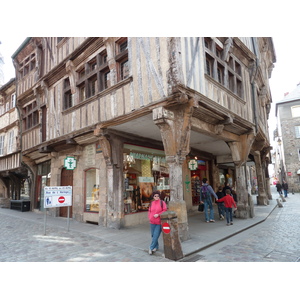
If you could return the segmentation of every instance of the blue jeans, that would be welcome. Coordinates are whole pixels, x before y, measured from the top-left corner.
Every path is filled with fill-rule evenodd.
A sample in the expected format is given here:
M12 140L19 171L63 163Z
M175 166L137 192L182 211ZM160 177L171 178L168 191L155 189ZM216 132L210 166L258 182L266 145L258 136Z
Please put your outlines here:
M286 190L284 190L284 197L287 197L288 191Z
M162 228L160 224L150 224L150 228L151 232L152 241L150 245L150 248L152 251L155 247L158 251L159 243L158 245L158 240L162 230Z
M232 212L232 208L229 208L225 207L225 211L226 215L227 224L233 221Z
M225 216L225 207L223 202L219 203L217 203L218 207L218 211L220 217L222 215Z
M211 199L207 200L204 200L204 205L205 219L206 221L213 220L214 220L214 213L212 201ZM210 209L210 213L208 215L208 208Z

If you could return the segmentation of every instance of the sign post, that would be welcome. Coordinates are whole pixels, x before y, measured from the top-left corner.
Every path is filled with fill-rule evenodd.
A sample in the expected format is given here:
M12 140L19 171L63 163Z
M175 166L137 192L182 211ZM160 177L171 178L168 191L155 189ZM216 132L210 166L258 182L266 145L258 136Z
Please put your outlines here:
M67 220L68 232L69 230L69 209L71 205L72 207L72 186L46 186L44 189L44 206L45 210L44 227L44 235L46 235L46 219L47 209L50 208L59 207L63 207L67 206L68 208L68 216Z

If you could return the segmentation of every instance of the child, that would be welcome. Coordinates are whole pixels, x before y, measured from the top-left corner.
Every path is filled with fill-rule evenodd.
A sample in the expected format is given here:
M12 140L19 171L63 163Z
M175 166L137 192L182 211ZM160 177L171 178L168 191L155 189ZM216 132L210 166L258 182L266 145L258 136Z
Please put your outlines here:
M220 220L224 220L225 212L225 210L224 201L219 201L221 202L217 202L219 216ZM222 191L222 186L219 186L218 191L217 190L216 194L218 197L218 199L222 199L220 198L224 197L224 193Z
M226 214L227 226L232 225L233 225L232 208L233 205L236 209L237 207L237 206L232 196L230 196L231 191L228 188L226 191L226 196L225 196L222 198L215 201L219 202L224 201L225 209Z

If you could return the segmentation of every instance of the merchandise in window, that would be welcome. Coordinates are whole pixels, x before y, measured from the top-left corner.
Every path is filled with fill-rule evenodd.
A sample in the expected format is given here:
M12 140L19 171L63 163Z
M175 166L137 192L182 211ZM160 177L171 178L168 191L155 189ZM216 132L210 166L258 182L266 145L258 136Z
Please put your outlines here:
M99 212L100 193L99 184L99 170L97 169L93 168L85 171L85 197L86 195L85 202L85 211L88 212Z
M159 190L162 195L162 199L168 202L170 197L169 178L169 171L165 159L164 152L161 150L152 149L133 145L125 144L123 156L124 170L123 168L124 176L124 210L125 214L147 211L149 207L151 199L151 195L154 190Z

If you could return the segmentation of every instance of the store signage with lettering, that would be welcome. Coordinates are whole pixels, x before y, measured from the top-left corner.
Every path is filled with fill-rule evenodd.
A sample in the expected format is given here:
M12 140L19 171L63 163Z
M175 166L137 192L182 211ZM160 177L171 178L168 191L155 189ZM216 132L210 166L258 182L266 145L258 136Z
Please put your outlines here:
M45 187L44 188L44 208L62 207L65 206L72 206L72 186L47 186Z
M159 162L165 163L166 161L165 157L162 157L149 154L138 153L134 152L130 152L130 156L131 156L136 159L143 160L149 160Z

